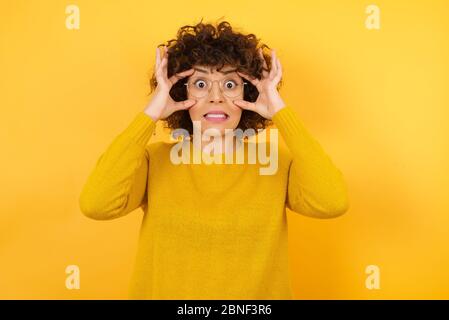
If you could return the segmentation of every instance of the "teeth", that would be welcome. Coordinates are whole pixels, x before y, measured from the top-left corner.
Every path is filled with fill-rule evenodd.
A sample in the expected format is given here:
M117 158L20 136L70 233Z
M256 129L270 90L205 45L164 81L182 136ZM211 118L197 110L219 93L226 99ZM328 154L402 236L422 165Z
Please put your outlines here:
M224 114L206 114L206 117L211 118L226 118L226 115Z

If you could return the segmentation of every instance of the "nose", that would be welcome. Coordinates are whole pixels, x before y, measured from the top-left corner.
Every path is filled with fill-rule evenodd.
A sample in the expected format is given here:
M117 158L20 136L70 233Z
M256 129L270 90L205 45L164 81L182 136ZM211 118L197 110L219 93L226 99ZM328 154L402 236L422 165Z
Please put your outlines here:
M211 89L209 93L209 102L214 103L214 102L217 103L217 102L221 103L224 101L223 94L220 88L220 85L218 81L214 81L211 85ZM215 85L216 83L216 87Z

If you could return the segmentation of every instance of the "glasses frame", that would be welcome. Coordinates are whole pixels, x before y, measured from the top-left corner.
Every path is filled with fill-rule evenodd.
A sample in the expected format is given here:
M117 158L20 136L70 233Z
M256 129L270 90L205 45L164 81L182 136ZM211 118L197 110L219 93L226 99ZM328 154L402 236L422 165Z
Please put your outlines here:
M227 97L230 98L235 98L236 96L235 97L231 97L226 94L223 90L223 81L229 80L233 80L231 79L222 79L218 80L202 79L201 78L196 80L202 80L207 82L208 86L208 91L204 96L200 97L192 95L193 96L200 99L208 96L209 95L214 83L217 82L219 82L219 88L222 94ZM249 83L247 81L242 81L241 89L243 94L245 86L246 85ZM186 90L189 92L189 82L190 78L188 78L186 83L183 84L186 86Z

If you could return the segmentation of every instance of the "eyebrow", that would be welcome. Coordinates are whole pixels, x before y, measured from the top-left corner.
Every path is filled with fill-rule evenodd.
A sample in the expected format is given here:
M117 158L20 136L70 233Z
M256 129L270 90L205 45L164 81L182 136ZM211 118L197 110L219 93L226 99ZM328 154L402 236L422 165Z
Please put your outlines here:
M194 67L193 69L203 73L209 74L211 73L207 70L202 69ZM219 71L219 72L223 74L227 74L233 72L234 72L238 69L231 69L233 70Z

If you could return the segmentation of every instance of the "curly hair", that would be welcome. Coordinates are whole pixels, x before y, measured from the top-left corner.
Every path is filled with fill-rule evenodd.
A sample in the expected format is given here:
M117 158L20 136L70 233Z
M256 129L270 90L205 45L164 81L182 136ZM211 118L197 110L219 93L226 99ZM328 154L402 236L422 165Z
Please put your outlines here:
M202 23L202 19L197 25L186 25L180 28L177 33L177 38L158 45L158 47L167 46L169 57L167 65L168 78L177 73L190 69L196 64L212 67L216 67L218 71L225 65L233 66L239 71L259 79L261 79L263 71L271 71L271 56L263 54L267 62L268 70L264 68L262 59L258 53L260 47L263 53L264 48L271 49L253 34L243 34L234 30L226 20L216 25ZM243 130L252 129L257 133L259 129L263 129L272 124L272 121L263 117L257 113L249 110L242 110L242 115L237 128ZM162 120L166 122L165 128L175 129L180 128L186 129L191 136L193 132L193 123L187 110L179 110ZM185 84L189 77L181 79L172 86L169 95L176 101L182 101L187 99L187 92ZM257 88L249 82L244 88L243 100L255 102L259 94ZM150 83L151 89L150 94L157 88L157 82L154 70L151 75ZM282 79L278 84L278 89L282 84Z

